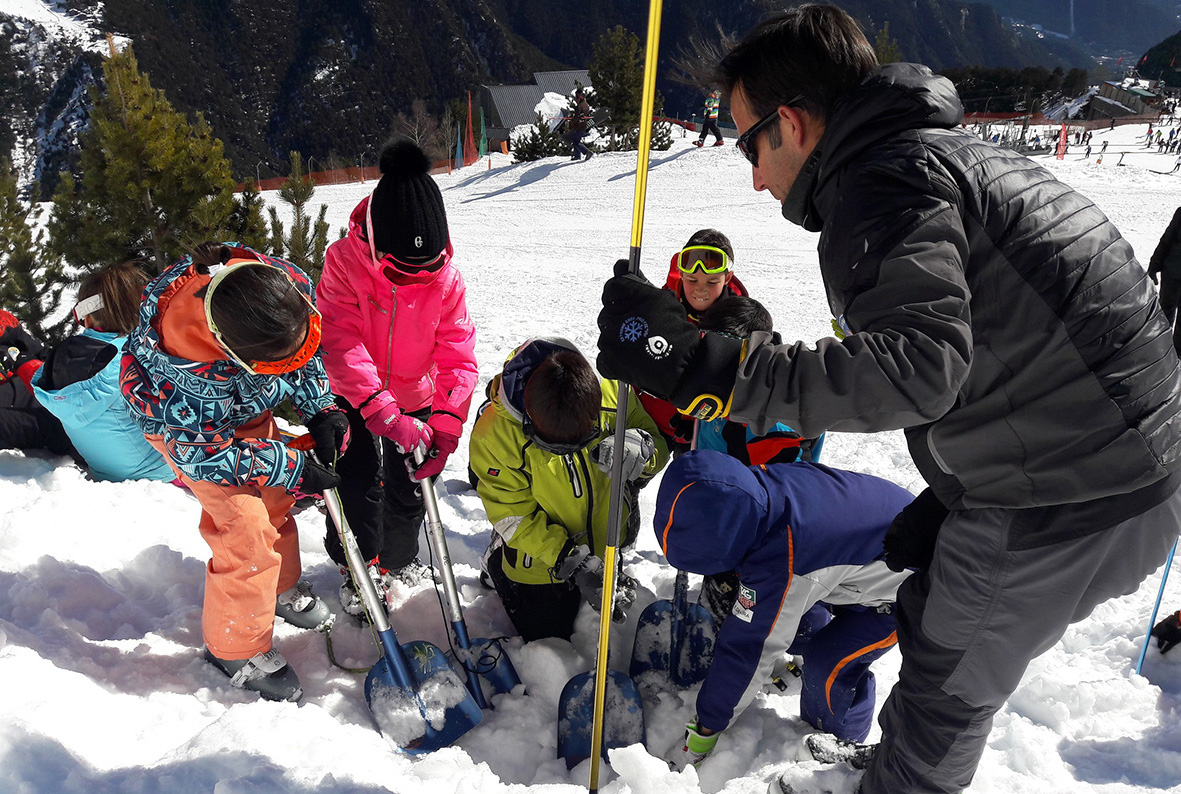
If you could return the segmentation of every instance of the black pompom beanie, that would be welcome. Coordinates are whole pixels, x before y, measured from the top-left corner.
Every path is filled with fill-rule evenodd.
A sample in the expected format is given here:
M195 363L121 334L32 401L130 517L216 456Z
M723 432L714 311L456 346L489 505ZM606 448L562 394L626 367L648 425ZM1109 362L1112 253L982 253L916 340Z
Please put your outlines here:
M425 153L411 140L399 140L387 144L380 155L379 167L382 175L373 194L370 207L371 229L375 249L413 266L425 264L439 256L448 243L449 235L445 208L439 188L429 174L430 162Z

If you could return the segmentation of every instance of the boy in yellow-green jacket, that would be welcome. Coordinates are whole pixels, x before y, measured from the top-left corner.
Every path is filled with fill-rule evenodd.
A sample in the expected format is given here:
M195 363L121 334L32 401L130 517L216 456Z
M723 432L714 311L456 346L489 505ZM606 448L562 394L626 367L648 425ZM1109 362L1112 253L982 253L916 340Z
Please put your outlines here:
M601 381L585 357L568 341L555 338L532 339L516 350L489 387L489 401L477 420L470 439L470 463L493 533L487 571L513 623L526 642L551 636L569 639L582 600L599 608L608 520L611 464L618 389L616 381ZM632 544L639 523L637 491L667 463L667 445L637 400L629 402L626 442L623 451L625 546ZM616 619L634 598L634 582L621 574Z

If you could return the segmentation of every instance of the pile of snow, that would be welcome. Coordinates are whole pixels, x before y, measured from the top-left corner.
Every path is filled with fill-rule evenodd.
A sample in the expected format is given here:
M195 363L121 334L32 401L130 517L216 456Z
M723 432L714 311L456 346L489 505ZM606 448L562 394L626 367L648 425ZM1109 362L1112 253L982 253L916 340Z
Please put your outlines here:
M377 730L363 695L364 676L331 665L323 636L279 624L275 642L300 676L306 695L300 704L272 704L237 689L201 658L201 603L207 549L197 533L198 504L166 483L91 483L68 461L0 453L0 791L102 794L128 791L255 792L523 792L528 788L574 794L588 784L589 761L569 770L555 754L557 702L565 682L594 665L597 615L584 607L572 641L504 642L525 689L497 697L482 723L451 747L416 759L398 754ZM629 247L636 155L606 153L579 164L560 158L513 165L505 154L438 178L447 203L453 241L477 332L481 392L511 349L533 335L563 334L593 357L600 286ZM1065 792L1155 793L1181 782L1181 650L1164 657L1150 649L1142 676L1132 673L1161 576L1158 571L1130 596L1104 604L1031 666L1010 703L999 714L972 791L1014 794ZM769 309L785 339L813 340L831 333L814 236L784 221L771 197L752 193L750 168L733 147L699 149L677 139L669 151L652 153L642 263L651 278L662 280L669 258L696 229L712 225L732 237L742 280ZM854 791L857 773L802 759L802 738L812 731L798 717L798 684L761 695L722 737L717 750L698 772L670 773L662 760L694 713L694 691L651 691L645 709L647 744L614 752L601 784L604 792L753 794L780 772L841 794ZM1178 175L1158 175L1174 158L1141 148L1145 128L1121 128L1095 135L1112 143L1102 164L1079 157L1037 159L1099 204L1146 261L1181 197ZM461 444L440 481L440 506L469 627L475 637L511 636L512 628L496 596L478 584L478 563L490 533L479 498L466 483L467 447ZM885 476L916 492L923 487L899 433L860 435L830 434L823 456L829 464ZM624 563L641 588L627 621L612 628L611 668L626 671L638 614L653 598L670 598L674 573L662 560L649 521ZM397 585L392 622L402 641L425 640L447 649L447 628L434 590ZM306 510L298 518L305 575L334 606L340 575L323 551L324 518ZM345 667L366 667L379 657L369 631L341 618L333 634L334 657ZM321 186L314 201L329 204L329 224L338 228L372 185ZM900 659L895 650L877 664L880 700L895 682ZM1169 583L1165 606L1181 607L1180 574ZM644 516L652 517L655 486L641 493Z

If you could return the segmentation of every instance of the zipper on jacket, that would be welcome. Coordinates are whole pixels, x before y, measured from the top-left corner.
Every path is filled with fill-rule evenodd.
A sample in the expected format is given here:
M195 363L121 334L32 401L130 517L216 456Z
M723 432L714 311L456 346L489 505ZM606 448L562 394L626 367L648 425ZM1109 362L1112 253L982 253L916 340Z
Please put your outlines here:
M391 306L389 322L389 332L387 346L387 359L385 373L384 386L388 389L390 381L390 375L392 364L392 353L394 326L394 321L396 314L396 298L397 286L391 286Z
M594 545L593 523L594 509L594 493L593 488L587 487L587 506L585 526L588 539L588 547L592 554L597 554ZM587 453L579 453L579 459L582 469L584 477L584 481L589 484L591 481L586 461Z
M935 463L943 473L954 476L954 472L950 468L945 462L935 447L932 430L933 429L929 428L926 432L926 445Z
M574 498L579 499L583 496L583 486L573 460L573 455L567 454L562 456L562 458L566 466L568 475L571 485Z

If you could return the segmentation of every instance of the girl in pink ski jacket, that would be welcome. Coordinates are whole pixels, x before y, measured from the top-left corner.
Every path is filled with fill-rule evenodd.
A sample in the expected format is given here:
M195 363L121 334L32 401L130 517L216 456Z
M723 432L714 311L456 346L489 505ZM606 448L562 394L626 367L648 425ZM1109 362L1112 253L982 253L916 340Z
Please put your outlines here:
M466 310L464 280L451 262L452 251L441 193L429 174L429 161L417 144L400 140L385 147L379 160L382 176L372 195L356 206L350 219L348 235L328 247L322 276L317 288L317 304L323 315L323 359L338 403L349 415L352 443L339 462L342 504L380 593L390 584L392 574L412 583L428 571L417 559L419 530L424 513L417 481L440 474L450 453L457 448L477 380L473 325ZM359 615L362 608L347 575L340 597L346 611ZM342 566L346 563L334 526L329 525L326 546L331 557ZM426 455L425 464L407 467L417 449Z

